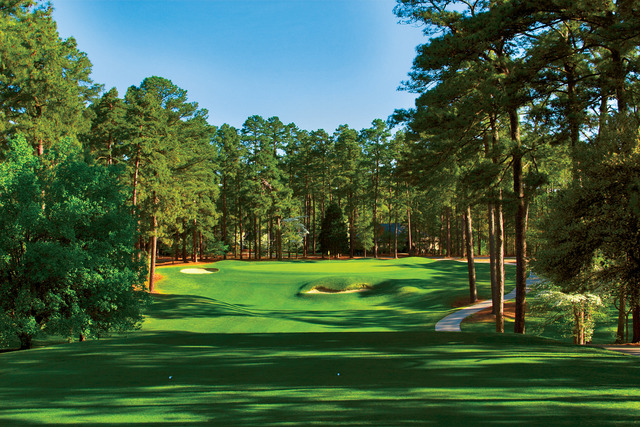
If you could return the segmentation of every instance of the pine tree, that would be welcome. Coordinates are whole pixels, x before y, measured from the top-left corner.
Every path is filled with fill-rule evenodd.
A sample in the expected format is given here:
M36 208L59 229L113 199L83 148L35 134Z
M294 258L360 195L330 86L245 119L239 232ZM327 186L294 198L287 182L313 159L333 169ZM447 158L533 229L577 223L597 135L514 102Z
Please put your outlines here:
M319 237L320 242L320 246L322 253L337 258L348 248L347 229L342 210L337 203L332 203L327 207L325 215L322 221L321 229Z
M0 69L0 133L3 137L2 143L6 144L6 136L21 134L26 136L39 155L43 154L45 148L51 146L65 137L76 139L77 134L86 130L87 122L83 114L86 104L97 92L97 88L90 79L91 64L86 55L78 50L74 38L60 39L50 5L36 5L34 1L19 0L0 7L0 55L3 59Z

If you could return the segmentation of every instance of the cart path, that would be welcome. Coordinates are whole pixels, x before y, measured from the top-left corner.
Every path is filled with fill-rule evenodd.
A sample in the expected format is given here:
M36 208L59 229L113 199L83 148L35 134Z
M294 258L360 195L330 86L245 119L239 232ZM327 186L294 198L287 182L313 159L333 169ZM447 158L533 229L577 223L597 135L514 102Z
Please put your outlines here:
M491 306L491 300L486 300L460 309L444 318L435 325L435 330L442 332L461 332L460 325L463 319ZM592 345L592 346L633 356L640 357L640 345ZM531 274L527 280L527 289L532 284L539 280L537 277ZM503 297L505 301L515 298L515 289Z
M446 332L461 332L460 323L467 317L491 306L493 301L489 300L486 300L481 302L462 308L447 316L438 322L435 326L435 331ZM526 282L528 289L530 285L539 280L539 279L531 273ZM514 299L516 295L516 290L515 289L504 296L504 301Z

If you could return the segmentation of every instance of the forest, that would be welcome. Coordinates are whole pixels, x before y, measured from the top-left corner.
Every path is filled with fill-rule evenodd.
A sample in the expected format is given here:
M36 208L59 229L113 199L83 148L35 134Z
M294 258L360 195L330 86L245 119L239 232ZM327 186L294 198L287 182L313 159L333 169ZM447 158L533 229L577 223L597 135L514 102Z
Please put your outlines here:
M496 331L504 332L504 257L513 256L517 261L515 333L525 333L526 278L530 268L550 281L539 294L569 301L579 343L587 342L592 301L602 300L617 309L619 343L628 340L627 319L632 316L632 342L640 342L640 174L637 101L640 29L640 7L636 1L569 1L399 0L393 12L404 24L421 25L425 34L403 89L417 94L415 109L391 111L388 119L374 118L369 128L303 129L274 117L249 116L239 130L227 124L213 125L207 111L167 78L151 75L122 94L91 80L91 62L73 40L59 37L50 5L28 0L0 1L0 339L17 335L25 349L37 331L94 338L112 331L129 329L139 322L148 300L142 289L153 291L157 256L196 262L204 258L271 259L318 257L397 257L401 254L468 258L472 287L474 256L490 256ZM331 248L326 238L329 212L341 220L343 244Z

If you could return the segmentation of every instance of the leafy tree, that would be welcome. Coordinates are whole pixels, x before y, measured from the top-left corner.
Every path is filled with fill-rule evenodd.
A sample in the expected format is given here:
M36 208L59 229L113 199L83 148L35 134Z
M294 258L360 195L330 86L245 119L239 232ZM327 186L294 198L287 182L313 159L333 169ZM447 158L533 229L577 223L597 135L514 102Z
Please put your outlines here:
M321 250L323 254L327 254L332 255L336 258L348 248L347 229L342 210L338 204L332 203L327 208L322 223L319 237Z
M299 217L294 217L290 218L282 219L282 235L283 245L287 247L288 249L289 258L291 258L291 246L295 248L297 259L298 250L302 247L305 238L308 233L304 226L304 221Z
M544 282L539 282L533 286L532 311L545 316L544 326L556 323L560 323L564 330L565 335L573 338L575 344L583 345L591 341L595 327L596 321L604 317L604 305L602 299L599 295L589 292L582 293L576 292L566 293L557 286Z
M51 168L43 168L46 159L36 158L24 138L12 140L9 157L0 167L0 327L0 338L17 337L22 349L30 348L34 337L40 335L99 337L113 331L122 331L136 327L142 319L143 296L145 268L138 262L133 243L136 237L135 222L126 203L126 197L120 178L120 169L88 165L78 160L79 152L72 150ZM44 157L57 154L45 152Z

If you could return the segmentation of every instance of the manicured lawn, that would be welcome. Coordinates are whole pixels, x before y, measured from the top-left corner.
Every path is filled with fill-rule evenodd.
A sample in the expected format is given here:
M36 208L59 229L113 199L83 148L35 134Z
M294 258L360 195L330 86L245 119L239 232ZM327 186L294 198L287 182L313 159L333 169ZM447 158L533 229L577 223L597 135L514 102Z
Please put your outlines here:
M179 272L184 266L162 268L158 271L166 278L157 285L161 295L157 295L144 328L148 331L179 331L233 333L351 331L429 330L450 311L454 300L468 298L467 269L466 264L453 261L439 261L421 258L405 258L397 260L383 260L256 262L225 261L214 264L221 271L211 274L186 274ZM310 294L304 293L317 285L339 289L349 285L364 283L374 286L372 290L364 293L334 295ZM490 297L490 278L488 269L485 264L478 269L479 291L481 297Z
M465 264L453 262L406 259L395 261L217 263L218 273L188 276L179 272L181 267L159 269L166 278L159 283L159 294L142 331L123 337L0 354L0 425L55 423L159 423L216 425L337 425L516 424L520 425L629 423L640 419L640 365L637 358L591 348L582 348L530 336L433 332L433 326L456 296L465 296ZM367 293L335 295L298 295L318 282L342 285L362 281L365 274L375 289Z

